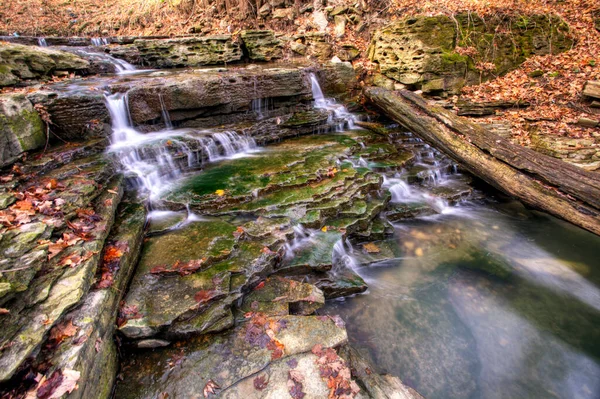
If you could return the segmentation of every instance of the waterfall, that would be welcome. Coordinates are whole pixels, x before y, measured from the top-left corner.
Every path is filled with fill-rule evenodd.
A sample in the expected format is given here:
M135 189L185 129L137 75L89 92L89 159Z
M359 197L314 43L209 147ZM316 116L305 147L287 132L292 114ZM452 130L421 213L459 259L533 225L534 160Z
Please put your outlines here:
M97 46L108 45L109 43L109 39L105 38L91 38L91 43L93 46Z
M323 109L334 115L337 120L341 120L336 127L336 131L343 131L346 126L350 129L354 129L355 127L356 116L352 114L341 104L336 103L335 99L329 98L325 98L319 83L314 73L310 73L309 75L311 82L311 86L314 102L315 100L315 108L319 109Z
M48 45L45 38L41 37L39 38L38 39L38 45L41 47L48 47Z
M135 66L123 60L114 57L108 54L102 52L83 50L85 49L77 49L74 53L82 55L85 58L87 58L101 62L112 64L118 74L128 74L137 71Z
M414 195L408 183L403 180L397 178L393 178L389 179L385 176L383 176L384 181L383 182L382 187L387 188L392 196L391 202L396 203L408 202L414 199Z
M339 272L346 268L356 271L358 267L357 261L355 259L352 255L353 249L349 241L346 239L346 243L341 239L334 244L332 255L333 272ZM346 245L350 246L347 251Z
M256 143L252 138L239 135L231 131L221 132L186 130L175 130L171 128L160 131L148 133L140 133L133 126L129 111L127 93L117 93L105 96L105 101L111 117L112 128L111 145L108 152L114 153L127 175L134 178L134 184L139 188L150 195L150 199L155 199L172 185L190 169L202 166L204 160L211 161L229 157L234 157L251 151L256 148Z
M166 129L171 130L173 127L168 111L166 108L163 97L162 93L159 93L159 100L161 107L161 112L163 120L165 124Z

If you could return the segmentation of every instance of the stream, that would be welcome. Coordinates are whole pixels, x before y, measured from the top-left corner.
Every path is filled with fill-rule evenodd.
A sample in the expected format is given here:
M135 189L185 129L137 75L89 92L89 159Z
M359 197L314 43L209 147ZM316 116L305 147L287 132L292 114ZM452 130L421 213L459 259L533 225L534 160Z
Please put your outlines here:
M390 125L393 144L415 156L416 160L410 168L390 168L356 154L335 159L339 165L349 162L354 168L374 171L383 178L382 188L391 194L390 208L415 208L415 217L395 220L392 235L372 242L373 247L362 251L360 239L329 239L325 232L296 225L294 238L287 244L286 263L292 264L304 256L333 257L334 272L343 274L345 269L351 269L365 280L369 288L366 293L330 300L321 312L332 315L339 314L346 321L351 344L381 369L398 376L428 398L595 398L600 394L600 274L597 269L600 238L548 216L528 210L517 202L485 193L490 189L474 188L471 178L457 172L455 165L442 155L394 125ZM124 169L136 175L140 186L156 200L169 191L192 190L199 196L219 186L211 178L227 181L226 169L251 168L263 157L278 157L281 146L258 148L252 139L233 132L183 131L169 128L168 114L162 113L168 129L156 133L140 134L129 126L122 93L106 97L113 121L113 143L110 151L117 151ZM364 131L355 131L354 116L341 105L323 96L316 77L311 75L315 109L324 109L337 120L332 133L323 134L324 139L338 134L358 141ZM167 151L148 151L149 143L168 140L185 154L185 165L208 162L203 178L184 173ZM196 141L208 157L199 160L186 142ZM157 209L150 218L172 218L176 213Z
M244 368L249 348L233 349L220 342L240 342L227 333L261 311L279 316L316 314L328 322L338 315L345 321L350 345L381 372L393 374L428 399L563 398L600 398L600 304L599 237L511 200L462 170L459 165L396 124L375 113L352 113L341 103L325 96L314 71L253 66L233 71L256 86L262 69L270 74L301 73L312 95L311 102L288 95L254 98L244 113L254 122L231 120L208 127L195 125L185 118L168 112L174 100L158 89L164 76L173 86L193 73L220 76L221 68L171 72L141 71L122 61L100 53L90 56L113 66L115 74L75 83L57 83L53 88L67 92L101 91L113 127L106 155L117 162L130 192L136 191L150 209L140 259L122 303L118 329L124 340L120 377L114 392L117 398L191 397L219 377L223 397L239 397L244 393L242 381L265 369L265 365ZM133 121L153 106L149 103L131 112L132 83L153 79L149 92L160 109L159 118L148 110L150 125L141 126ZM261 298L263 284L280 284L273 276L284 276L289 287L315 290L295 301L282 294ZM375 120L385 127L387 135L378 135L359 127L364 120ZM216 333L214 347L190 336ZM277 111L292 107L291 118ZM278 357L267 352L267 359L275 364Z

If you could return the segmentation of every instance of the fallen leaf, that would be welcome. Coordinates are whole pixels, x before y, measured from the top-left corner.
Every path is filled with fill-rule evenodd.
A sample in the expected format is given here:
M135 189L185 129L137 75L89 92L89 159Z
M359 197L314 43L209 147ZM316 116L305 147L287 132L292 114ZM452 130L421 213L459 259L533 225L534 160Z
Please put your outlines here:
M363 244L363 249L368 253L380 253L381 251L381 250L376 244L372 243L366 243L368 244Z
M220 197L223 196L224 196L225 192L224 190L220 189L219 189L215 191L215 194Z
M253 381L254 388L257 390L263 390L267 387L268 383L268 380L263 376L257 376Z
M203 390L203 394L206 399L211 394L217 395L216 394L216 390L218 390L221 388L211 379L209 379Z

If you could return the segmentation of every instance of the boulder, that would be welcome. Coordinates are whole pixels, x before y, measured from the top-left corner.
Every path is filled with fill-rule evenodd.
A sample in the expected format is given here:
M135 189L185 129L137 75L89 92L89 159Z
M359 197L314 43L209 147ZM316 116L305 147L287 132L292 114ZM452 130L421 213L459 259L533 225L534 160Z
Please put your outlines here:
M321 82L323 82L323 91L329 95L334 95L347 94L359 87L356 73L351 63L349 62L329 62L324 64L318 72L319 77Z
M409 17L382 28L374 34L369 50L369 59L379 64L381 73L401 83L432 92L458 93L463 85L472 84L506 73L516 68L531 55L555 54L569 49L573 41L565 35L569 27L559 18L552 15L537 15L514 17L509 22L496 18L484 20L476 15L467 15L459 14L453 18L442 15L429 17L425 16ZM492 63L495 71L481 71L476 68L478 62ZM509 33L498 33L506 23L512 28ZM456 47L468 49L472 52L457 52Z
M234 42L231 35L214 35L199 37L189 37L169 39L136 39L133 44L118 46L112 46L107 49L114 56L125 59L129 62L154 68L168 68L192 66L215 65L238 62L242 57L242 51L239 43Z
M339 58L343 61L352 61L359 57L360 55L360 50L353 45L353 44L348 43L340 45L340 49L337 54Z
M274 32L269 30L245 30L240 33L244 45L247 50L250 60L257 61L271 61L277 59L282 58L282 50L283 46L281 41L275 37Z
M15 161L23 152L33 150L42 147L46 143L45 127L39 115L30 102L23 94L2 94L0 97L0 168Z
M589 81L584 85L583 95L594 99L600 99L600 81Z
M47 78L59 72L72 72L81 74L85 73L90 64L87 61L73 54L67 52L35 46L29 46L5 43L0 45L0 87L14 85L24 80L39 79Z
M328 61L332 57L333 53L333 48L330 42L331 40L329 34L322 32L311 32L304 35L305 44L307 47L307 55L308 55L320 61Z

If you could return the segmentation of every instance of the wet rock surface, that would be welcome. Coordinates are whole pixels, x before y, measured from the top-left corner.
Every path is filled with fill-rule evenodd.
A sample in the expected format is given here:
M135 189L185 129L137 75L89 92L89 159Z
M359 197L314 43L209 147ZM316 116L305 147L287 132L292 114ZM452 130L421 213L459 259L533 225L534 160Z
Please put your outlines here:
M80 74L85 72L89 65L88 62L75 55L66 52L34 46L28 46L16 44L3 44L0 48L0 87L14 85L22 81L37 79L48 78L55 74L62 73L76 72Z
M0 96L0 167L13 163L23 152L34 150L43 146L46 141L45 127L40 117L33 107L29 100L23 94L4 94Z

